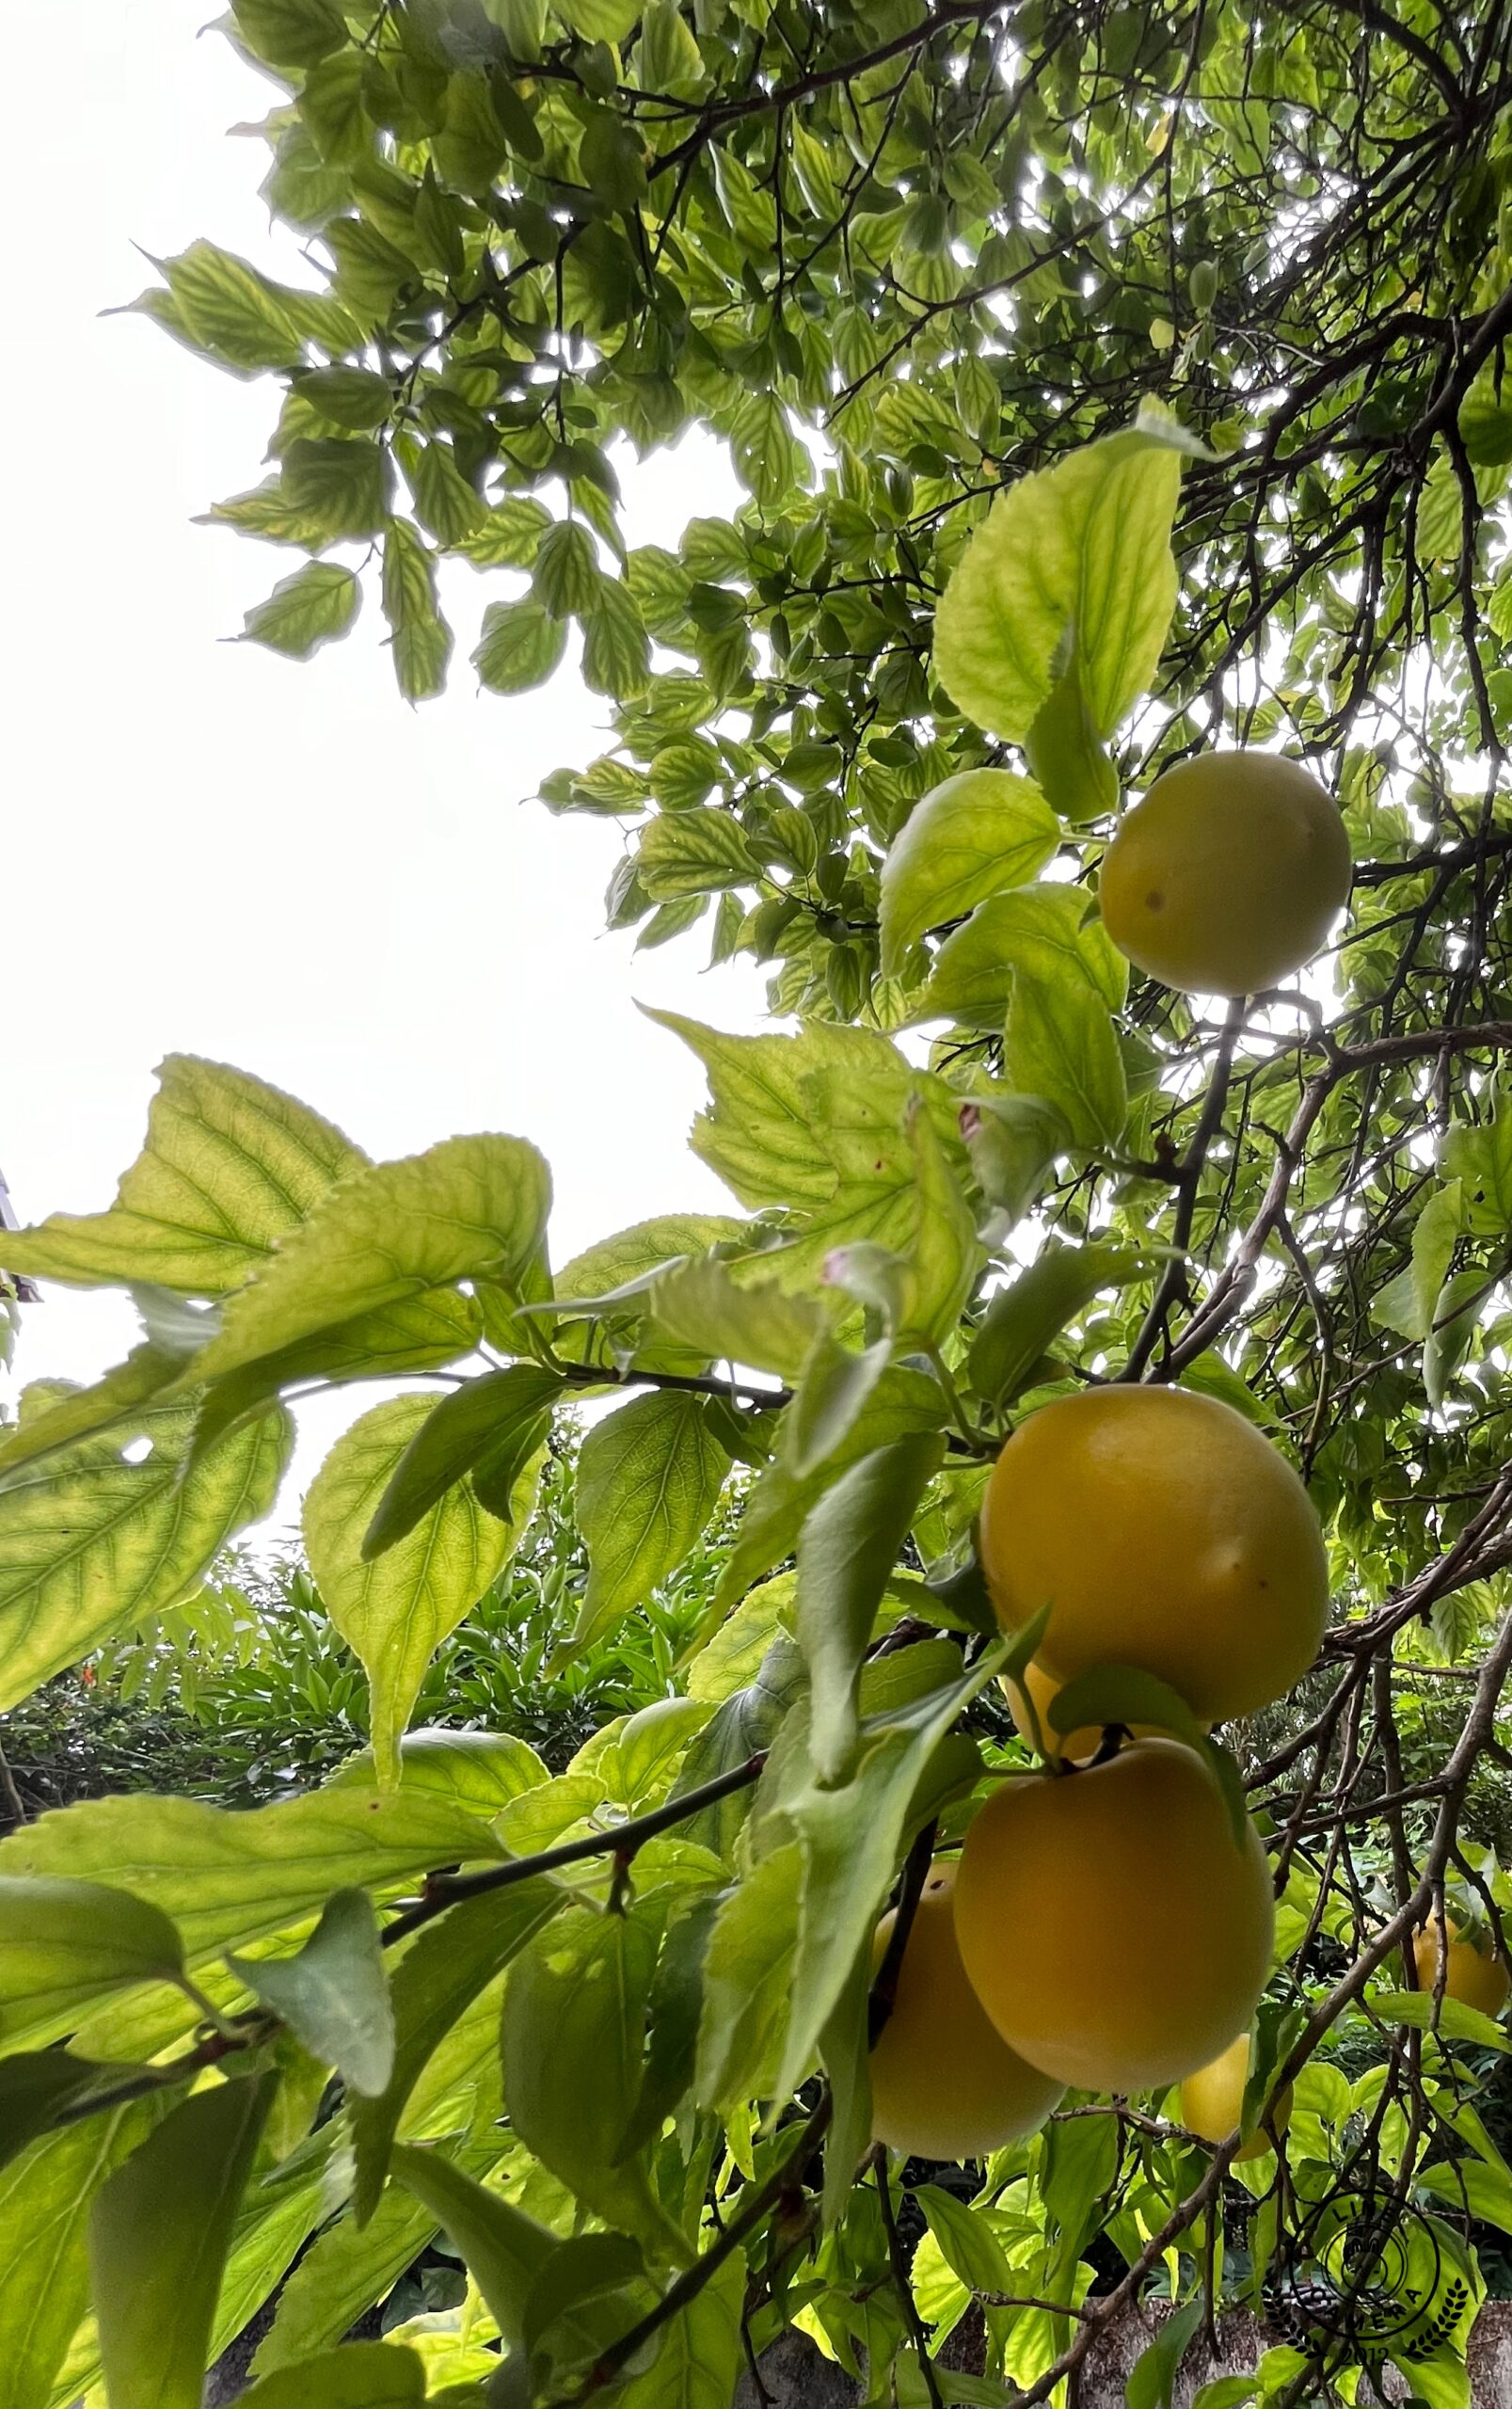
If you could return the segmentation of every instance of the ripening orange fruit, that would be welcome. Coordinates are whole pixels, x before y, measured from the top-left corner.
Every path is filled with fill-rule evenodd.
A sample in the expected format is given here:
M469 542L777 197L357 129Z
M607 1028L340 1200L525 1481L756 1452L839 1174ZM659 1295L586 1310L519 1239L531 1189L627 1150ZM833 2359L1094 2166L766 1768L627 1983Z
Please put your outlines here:
M1103 921L1113 943L1139 968L1177 990L1237 996L1271 987L1312 959L1349 896L1351 850L1338 809L1322 786L1300 765L1266 752L1236 750L1201 754L1164 772L1122 822L1104 859L1100 889Z
M955 1930L966 1975L997 2032L1021 2057L1058 2082L1095 2091L1128 2093L1168 2084L1206 2065L1248 2028L1270 1969L1274 1921L1270 1877L1258 1835L1248 1822L1239 1846L1215 1779L1196 1753L1170 1740L1143 1740L1099 1767L1007 1781L971 1825L956 1876Z
M1215 2060L1186 2078L1180 2089L1180 2121L1189 2131L1214 2144L1224 2142L1239 2124L1249 2072L1250 2039L1246 2032ZM1232 2163L1237 2164L1265 2155L1274 2146L1264 2125L1234 2154ZM1288 2085L1272 2103L1267 2123L1280 2134L1290 2125L1292 2091Z
M1060 1683L1096 1667L1128 1664L1174 1687L1200 1719L1210 1723L1252 1711L1288 1691L1315 1657L1327 1617L1329 1570L1317 1515L1296 1471L1234 1408L1199 1394L1164 1385L1110 1384L1052 1401L1025 1421L1005 1444L987 1486L980 1520L981 1560L999 1621L1012 1631L1050 1604L1051 1618L1037 1652L1042 1669Z
M919 1899L899 1970L894 2007L870 2056L874 2138L902 2154L947 2160L978 2159L1039 2128L1058 2102L1063 2087L1023 2062L997 2034L968 1982L957 1945L952 1913L953 1864L942 1860L931 1867ZM890 1910L878 1928L873 1961L880 1966L896 1919Z
M1446 1917L1447 1971L1443 1995L1494 2018L1501 2015L1512 1988L1505 1968L1500 1960L1470 1939L1453 1918ZM1440 1938L1437 1919L1431 1918L1414 1938L1413 1954L1419 1987L1431 1993L1437 1986Z

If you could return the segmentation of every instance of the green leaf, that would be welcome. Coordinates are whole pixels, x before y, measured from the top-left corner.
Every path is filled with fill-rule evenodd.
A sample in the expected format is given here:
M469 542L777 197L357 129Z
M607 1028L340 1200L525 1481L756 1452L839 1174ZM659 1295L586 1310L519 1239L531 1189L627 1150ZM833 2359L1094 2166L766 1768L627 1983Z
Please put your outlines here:
M1440 1155L1440 1172L1445 1181L1459 1180L1468 1227L1479 1233L1500 1236L1512 1226L1512 1093L1498 1090L1491 1120L1478 1125L1456 1124L1446 1137ZM29 1267L21 1262L11 1268L24 1269Z
M111 2409L199 2409L215 2313L235 2215L279 2078L266 2076L217 2085L183 2102L105 2184L93 2201L89 2233L92 2289Z
M300 366L304 356L302 336L288 308L288 294L240 259L202 240L180 256L159 263L167 285L167 295L143 295L145 305L166 302L167 307L153 307L153 314L188 343L226 366L244 374Z
M711 1361L724 1361L792 1379L800 1373L824 1323L821 1310L808 1299L790 1296L773 1282L737 1279L725 1264L708 1256L688 1261L655 1280L649 1295L649 1318L657 1332Z
M1192 2409L1242 2409L1242 2405L1253 2400L1259 2389L1259 2379L1253 2376L1229 2376L1214 2379L1201 2386L1193 2397Z
M91 1216L55 1215L38 1227L6 1236L6 1261L8 1270L81 1284L150 1283L191 1295L216 1297L237 1286L264 1261L278 1240L299 1223L334 1181L365 1166L367 1158L338 1130L300 1103L242 1072L188 1056L170 1056L161 1064L143 1152L122 1177L110 1210Z
M438 610L433 557L415 528L406 519L390 518L383 534L382 598L384 613L391 631L393 668L402 697L410 703L431 698L442 690L453 646L452 631Z
M887 855L881 880L882 969L885 976L899 972L911 949L927 932L962 917L992 895L1029 883L1058 848L1060 825L1034 784L997 768L960 773L935 788L916 805Z
M318 2402L320 2409L420 2409L427 2392L425 2365L413 2350L389 2342L361 2341L350 2343L264 2377L237 2397L244 2409L313 2409Z
M1162 432L1133 430L1081 448L1007 489L974 534L943 597L936 618L935 672L956 704L980 726L1011 742L1023 742L1054 688L1058 652L1068 637L1077 662L1085 701L1097 729L1109 734L1154 673L1175 600L1176 578L1170 538L1180 477L1180 451Z
M627 41L641 14L640 0L552 0L556 12L568 28L587 40L618 44Z
M967 1356L972 1388L997 1411L1013 1400L1027 1383L1049 1346L1070 1319L1106 1287L1122 1286L1140 1277L1147 1267L1138 1253L1103 1242L1073 1246L1052 1238L1028 1268L993 1298Z
M631 701L645 693L650 681L650 643L640 607L629 584L616 580L599 577L584 620L582 676L588 687L619 702Z
M350 570L315 560L279 582L271 596L246 614L244 636L294 660L309 660L325 642L344 635L356 620L361 598L360 583Z
M344 1433L327 1456L306 1496L303 1525L310 1570L331 1620L365 1666L372 1696L371 1725L381 1786L398 1782L401 1737L435 1651L482 1596L506 1562L512 1543L508 1526L482 1508L469 1479L454 1484L374 1561L363 1556L363 1539L402 1460L433 1411L428 1396L395 1397L371 1410Z
M23 2158L18 2151L0 2178L0 2248L5 2252L6 2282L0 2289L0 2409L47 2409L88 2305L88 2217L101 2185L146 2133L161 2112L157 2102L142 2101L97 2121L51 2134ZM109 2069L119 2082L123 2068Z
M261 2377L287 2369L292 2374L314 2353L326 2351L348 2332L357 2319L382 2298L433 2239L437 2226L431 2211L406 2192L394 2186L387 2193L374 2218L363 2228L348 2215L324 2230L297 2264L279 2296L276 2318L252 2362L252 2374Z
M207 1381L338 1324L464 1279L485 1279L510 1288L522 1277L540 1242L550 1200L549 1173L537 1150L520 1139L485 1135L452 1138L416 1157L373 1167L344 1181L314 1208L259 1275L226 1304L220 1330L196 1360L196 1373Z
M983 2213L932 2184L916 2187L914 2195L951 2271L973 2291L1011 2293L1014 2288L1009 2260L1003 2243Z
M745 2256L737 2250L723 2262L695 2297L666 2322L651 2364L634 2376L616 2397L616 2409L728 2409L742 2363L741 2327L747 2278Z
M153 2070L121 2063L89 2061L61 2050L13 2052L0 2059L0 2170L8 2166L57 2123L65 2111L81 2119L96 2098L118 2088L124 2078L141 2075L151 2082ZM4 2382L5 2361L0 2356L0 2387ZM7 2397L0 2388L0 2403Z
M1164 2321L1157 2335L1141 2353L1129 2375L1125 2395L1127 2409L1170 2409L1173 2391L1183 2360L1203 2314L1203 2301L1199 2297L1183 2305Z
M491 604L485 614L481 641L471 658L482 685L493 693L511 695L544 684L562 660L566 641L566 624L552 617L538 601L527 597L516 602Z
M1079 662L1074 654L1066 672L1058 678L1023 741L1030 769L1052 810L1069 821L1083 822L1106 816L1115 810L1119 796L1119 780L1084 694Z
M931 1693L866 1742L851 1779L829 1790L805 1779L783 1799L783 1810L803 1844L804 1867L798 1940L791 1977L791 2009L778 2089L785 2094L801 2081L862 1946L868 1941L901 1853L911 1805L937 1748L963 1708L1008 1658L1006 1647L986 1649L969 1674L947 1690Z
M583 1441L578 1466L577 1497L579 1520L589 1560L589 1581L574 1636L578 1647L603 1638L678 1565L703 1532L721 1490L729 1461L708 1429L700 1399L684 1392L664 1391L639 1397L596 1425Z
M490 516L486 502L460 472L450 446L439 439L416 444L403 454L405 469L414 495L416 514L422 525L444 549L459 545L482 527Z
M485 1821L441 1795L406 1789L391 1800L374 1796L371 1773L366 1778L251 1811L229 1812L192 1799L140 1795L83 1802L45 1815L0 1842L0 1875L108 1880L129 1865L135 1898L148 1901L178 1925L191 1968L316 1914L334 1890L358 1883L371 1888L404 1882L427 1870L466 1860L485 1861L505 1854ZM8 2041L39 2043L76 2025L84 1992L51 2006L40 2002L24 2024L14 2007L8 2018Z
M791 1842L767 1855L720 1904L708 1938L703 1964L703 1999L694 2079L696 2098L705 2108L726 2114L753 2098L771 2098L776 2090L778 2056L786 2026L793 1956L797 1944L804 1859L797 1843Z
M299 95L298 111L320 157L329 165L352 168L359 162L372 145L374 130L363 107L364 60L361 52L351 48L316 63L306 74Z
M175 1925L159 1908L125 1891L87 1880L0 1875L0 2036L29 2030L62 2004L144 1981L175 1981L183 1970L183 1943Z
M810 1740L811 1761L820 1782L832 1785L849 1777L859 1739L858 1704L861 1666L882 1599L922 1495L944 1458L942 1437L913 1435L863 1458L821 1499L804 1526L798 1552L796 1634L809 1669L812 1698Z
M1074 1142L1091 1148L1117 1143L1127 1113L1127 1077L1111 1014L1122 1001L1125 971L1100 928L1081 928L1083 902L1075 889L1045 885L998 897L983 903L942 949L915 1016L947 1015L973 1026L997 1029L1008 1012L1005 1063L1014 1088L1058 1109Z
M738 819L717 806L663 812L650 821L643 830L636 858L637 873L646 894L660 901L709 892L756 880L759 871Z
M110 1635L168 1609L190 1595L224 1541L271 1510L293 1438L288 1417L276 1410L222 1440L187 1470L183 1460L191 1428L188 1415L163 1415L151 1422L152 1452L132 1462L97 1442L54 1464L27 1466L0 1490L0 1707L12 1707L40 1683L88 1654Z
M370 2097L382 2093L390 2079L394 2053L394 2023L374 1910L366 1891L350 1889L336 1892L327 1902L313 1934L297 1954L290 1958L229 1956L228 1962L262 2003L279 2017L314 2058L338 2069L350 2092Z
M537 1879L459 1902L412 1941L400 1958L392 1977L392 2007L395 2034L394 2064L387 2084L378 2096L353 2100L350 2110L357 2165L353 2209L360 2223L367 2223L378 2206L395 2132L415 2087L449 2032L478 1997L563 1904L563 1894Z
M387 520L392 478L388 455L374 440L357 437L298 439L289 445L282 457L281 483L293 509L314 519L330 540L367 538L380 534Z
M1512 2233L1512 2176L1504 2165L1493 2165L1481 2160L1464 2159L1455 2164L1431 2167L1417 2175L1418 2187L1478 2221L1494 2226L1504 2233Z
M1439 1300L1462 1224L1461 1180L1453 1179L1431 1194L1418 1215L1413 1227L1409 1268L1381 1288L1371 1302L1371 1317L1411 1340L1425 1341L1433 1332Z
M738 475L762 511L774 515L798 487L807 482L806 458L789 424L783 401L775 390L752 394L740 407L730 432L731 452ZM716 172L727 189L732 170L740 166L726 150L716 153Z
M344 44L348 38L344 19L333 0L233 0L233 14L237 27L250 49L260 57L278 67L309 68Z
M1500 2022L1459 2001L1445 1996L1436 2006L1431 1991L1373 1993L1369 2000L1370 2012L1384 2022L1407 2025L1419 2030L1435 2030L1447 2039L1463 2041L1506 2053L1512 2050L1512 2043Z
M581 520L559 520L542 533L537 549L532 585L533 597L556 620L586 616L596 605L602 576L592 536Z
M199 1413L189 1460L195 1460L222 1434L286 1388L315 1382L327 1386L437 1368L474 1350L482 1332L482 1317L476 1299L447 1289L435 1289L315 1332L211 1382Z
M517 2347L523 2336L526 2312L534 2285L547 2260L559 2246L559 2237L433 2151L404 2146L392 2154L395 2178L417 2195L458 2249L509 2349Z
M541 536L551 523L549 513L533 495L510 495L487 511L483 519L455 547L459 553L476 566L531 566L534 562Z
M692 29L682 14L677 0L650 0L642 17L638 58L640 83L645 91L689 96L698 93L708 79L699 47Z
M618 2158L620 2143L634 2109L640 2087L646 2009L656 1955L656 1934L634 1916L577 1909L558 1919L534 1939L514 1965L506 1991L502 2025L504 2088L512 2126L522 2141L594 2213L649 2242L662 2257L686 2257L686 2245L658 2203L642 2160Z
M470 1380L433 1406L401 1456L360 1544L362 1560L369 1563L411 1532L422 1517L470 1472L475 1484L492 1484L501 1500L507 1497L527 1460L537 1451L549 1426L549 1410L564 1390L562 1378L536 1364L520 1364Z
M793 1551L804 1519L831 1481L866 1454L914 1432L939 1430L947 1418L946 1402L936 1381L910 1368L894 1365L883 1371L842 1440L816 1470L798 1471L783 1455L777 1458L750 1492L730 1557L720 1581L716 1602L729 1604Z
M1002 1214L1009 1228L1016 1224L1033 1204L1055 1159L1069 1145L1069 1133L1063 1117L1054 1106L1033 1096L994 1095L975 1097L962 1111L963 1133L972 1172L989 1204Z

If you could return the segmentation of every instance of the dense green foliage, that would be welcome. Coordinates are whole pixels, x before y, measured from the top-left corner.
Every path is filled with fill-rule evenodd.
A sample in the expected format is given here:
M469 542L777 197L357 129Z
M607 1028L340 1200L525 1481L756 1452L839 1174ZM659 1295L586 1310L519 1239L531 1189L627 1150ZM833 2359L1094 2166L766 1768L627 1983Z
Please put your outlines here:
M7 1238L11 1274L133 1289L143 1343L93 1390L38 1384L0 1444L0 1707L183 1606L230 1539L270 1508L288 1456L287 1395L360 1378L398 1384L336 1444L305 1503L306 1591L365 1670L373 1748L297 1796L243 1812L141 1794L46 1814L0 1846L0 2098L5 2118L0 2400L197 2409L201 2369L299 2260L259 2355L257 2404L410 2401L724 2409L743 2358L796 2320L896 2404L1059 2400L1102 2327L1152 2288L1182 2303L1129 2395L1151 2409L1214 2295L1249 2296L1286 2332L1249 2382L1262 2400L1354 2401L1385 2354L1433 2409L1465 2409L1464 2342L1512 2223L1502 2028L1415 1985L1409 1937L1442 1904L1505 1957L1512 1171L1504 733L1512 715L1502 337L1512 322L1506 9L918 0L235 0L229 31L275 78L268 201L309 239L299 289L198 243L141 304L221 367L279 380L272 475L213 517L310 556L249 619L249 636L300 657L351 630L371 583L410 701L446 677L436 560L458 555L492 580L476 669L500 695L543 681L576 640L617 742L549 781L547 802L625 821L610 918L661 943L712 913L712 952L768 961L783 1029L753 1040L671 1021L709 1076L693 1143L741 1210L649 1222L554 1266L549 1170L525 1138L455 1137L393 1165L247 1074L175 1057L114 1205ZM1180 1381L1236 1405L1302 1468L1329 1535L1335 1610L1317 1668L1209 1758L1267 1840L1280 1900L1277 1966L1257 2028L1246 2137L1279 2069L1297 2103L1281 2159L1197 2147L1169 2098L1076 2101L952 2190L867 2146L871 1930L1028 1755L987 1701L1006 1665L971 1543L990 1461L1034 1405L1106 1378ZM1124 789L1206 742L1283 743L1338 791L1357 869L1342 936L1297 982L1217 1013L1129 974L1097 919L1097 872ZM727 441L748 502L627 553L616 498L638 455L696 424ZM581 1547L574 1629L510 1699L461 1635ZM442 2229L470 2272L464 2305L378 2353L340 2339ZM626 1707L555 1773L521 1734L535 1692L622 1649ZM581 1397L604 1406L543 1524L533 1506L555 1420ZM1144 1686L1101 1692L1098 1720L1190 1719ZM973 2302L984 2309L983 2373L936 2363ZM425 1733L438 1667L470 1731ZM928 2230L910 2258L893 2198L902 2181Z

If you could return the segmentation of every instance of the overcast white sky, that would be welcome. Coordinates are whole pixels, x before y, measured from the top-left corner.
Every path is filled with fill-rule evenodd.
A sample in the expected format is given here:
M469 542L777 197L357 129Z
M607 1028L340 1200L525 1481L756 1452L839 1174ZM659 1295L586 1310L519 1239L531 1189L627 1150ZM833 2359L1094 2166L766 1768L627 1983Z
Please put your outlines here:
M22 1219L102 1206L141 1141L155 1061L181 1049L242 1065L308 1099L378 1157L410 1152L453 1132L500 1128L531 1136L553 1164L555 1259L652 1211L730 1204L684 1143L704 1086L693 1059L632 1008L638 997L732 1028L756 1024L762 989L749 965L700 976L702 934L636 958L629 936L602 935L602 891L622 846L613 823L555 818L522 800L549 768L597 752L608 709L565 673L544 694L508 701L478 694L466 656L500 581L457 566L446 588L458 643L451 693L414 712L398 700L371 600L352 638L303 665L223 640L299 556L190 521L212 502L256 484L277 402L272 381L240 384L183 352L142 317L98 314L135 295L151 273L132 246L164 256L203 234L287 276L298 262L255 196L268 153L226 130L264 114L276 94L203 25L213 0L84 0L83 7L16 10L7 25L10 88L39 98L17 117L1 166L9 283L35 331L14 354L3 402L8 492L0 767L6 799L6 1039L0 1159ZM26 1318L16 1375L97 1376L136 1335L125 1302L56 1288ZM738 498L724 450L703 441L631 472L632 539L674 540L688 516ZM305 1411L299 1461L304 1477L356 1399Z

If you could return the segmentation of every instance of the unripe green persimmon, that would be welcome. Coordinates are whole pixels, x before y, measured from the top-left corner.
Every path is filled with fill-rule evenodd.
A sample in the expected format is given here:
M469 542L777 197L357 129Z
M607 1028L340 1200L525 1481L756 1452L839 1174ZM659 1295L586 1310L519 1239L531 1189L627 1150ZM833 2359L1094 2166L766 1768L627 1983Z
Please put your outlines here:
M1039 2128L1059 2098L1062 2086L1026 2064L997 2034L966 1978L956 1939L951 1903L955 1868L939 1860L926 1877L901 1961L893 2007L870 2058L874 2137L902 2154L946 2160L978 2159ZM873 1963L881 1965L896 1919L890 1910L878 1928Z

